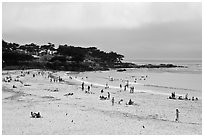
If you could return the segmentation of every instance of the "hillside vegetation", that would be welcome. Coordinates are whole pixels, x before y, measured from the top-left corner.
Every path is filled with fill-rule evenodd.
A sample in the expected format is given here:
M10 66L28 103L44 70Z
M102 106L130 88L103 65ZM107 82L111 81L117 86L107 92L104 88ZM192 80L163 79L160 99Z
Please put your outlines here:
M171 64L165 64L153 65L155 64L137 65L132 63L122 62L124 56L112 51L108 53L99 49L95 47L90 47L86 48L70 46L66 45L60 45L56 48L55 44L49 43L45 45L38 45L33 43L29 44L22 45L15 43L10 43L2 40L2 65L4 70L7 69L50 69L54 70L75 71L89 71L104 70L108 70L111 68L165 68L184 67L182 66L178 66ZM125 69L121 69L118 71L125 71Z
M122 63L124 56L113 51L108 53L100 50L98 48L94 47L90 47L86 48L70 46L66 45L61 45L60 44L58 48L55 48L55 44L49 43L46 45L38 45L33 43L29 44L22 45L15 43L10 43L3 40L2 41L2 53L3 69L19 69L38 68L42 69L65 70L79 71L102 70L108 70L109 68L124 67L125 64L127 68L127 63Z

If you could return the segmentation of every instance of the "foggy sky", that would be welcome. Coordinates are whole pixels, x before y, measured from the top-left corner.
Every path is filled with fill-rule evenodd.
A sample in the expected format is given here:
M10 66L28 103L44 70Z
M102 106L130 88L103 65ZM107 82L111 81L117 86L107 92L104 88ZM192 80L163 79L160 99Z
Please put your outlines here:
M53 43L57 45L61 44L65 44L84 47L95 46L102 50L109 51L116 51L116 52L124 55L126 59L147 58L201 58L202 54L202 3L148 3L78 3L3 3L2 5L2 31L3 39L9 42L14 42L22 44L28 43L45 44L49 42Z

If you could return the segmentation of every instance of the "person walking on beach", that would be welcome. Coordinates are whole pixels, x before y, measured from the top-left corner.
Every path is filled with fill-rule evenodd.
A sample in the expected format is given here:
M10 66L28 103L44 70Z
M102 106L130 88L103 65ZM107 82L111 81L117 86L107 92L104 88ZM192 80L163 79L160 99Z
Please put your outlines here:
M108 99L110 99L110 93L108 91Z
M90 86L88 86L88 91L90 91Z
M114 96L111 101L112 101L112 107L114 104Z
M122 88L122 84L120 84L120 88Z
M84 90L84 82L82 82L82 90Z
M176 109L176 117L175 121L178 122L179 122L179 113L180 113L178 109Z
M109 88L108 83L106 83L105 89Z
M126 91L126 84L124 87L124 91Z

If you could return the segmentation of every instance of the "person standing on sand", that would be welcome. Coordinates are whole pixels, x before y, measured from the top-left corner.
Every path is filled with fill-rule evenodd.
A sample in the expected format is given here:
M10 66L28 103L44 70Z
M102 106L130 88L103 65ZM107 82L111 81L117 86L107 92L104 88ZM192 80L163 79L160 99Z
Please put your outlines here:
M112 101L112 107L114 104L114 96L111 101Z
M88 86L88 91L90 91L90 86Z
M175 121L178 122L179 122L179 113L180 113L178 109L176 109L176 117Z

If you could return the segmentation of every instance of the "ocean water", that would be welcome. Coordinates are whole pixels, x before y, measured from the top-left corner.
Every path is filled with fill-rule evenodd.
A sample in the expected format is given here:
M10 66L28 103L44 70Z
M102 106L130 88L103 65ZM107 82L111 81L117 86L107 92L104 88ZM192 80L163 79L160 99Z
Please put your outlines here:
M164 71L171 72L186 73L184 72L189 73L195 73L202 74L202 59L136 59L134 60L125 60L125 62L130 62L141 65L146 64L152 64L156 65L163 64L172 64L181 66L185 66L187 68L176 68L164 69L166 68L162 69L149 69L149 71L153 70L154 71ZM142 70L141 68L140 70Z
M202 60L200 59L173 59L169 60L165 59L151 59L147 60L143 59L138 59L136 60L128 60L131 62L138 64L157 64L155 65L162 64L173 64L181 66L185 66L185 68L170 68L150 69L137 69L127 70L131 73L134 74L141 73L150 75L151 78L146 81L140 81L143 83L150 86L149 87L149 88L153 88L161 90L167 89L166 90L170 89L177 90L180 92L181 90L186 91L188 91L194 93L202 93Z
M136 90L149 90L153 92L151 93L171 94L171 92L176 92L177 94L184 95L188 92L189 96L193 96L197 97L201 99L202 97L202 61L200 60L130 60L127 62L133 62L137 64L164 64L168 63L178 65L186 66L186 68L134 68L126 69L127 71L122 72L118 72L114 69L109 71L103 71L83 72L81 73L77 76L85 78L84 81L88 81L90 83L96 83L100 85L104 85L107 84L114 87L119 87L120 84L125 85L125 84L127 80L129 81L131 86L134 86ZM143 79L140 80L141 76L147 76L147 78ZM110 77L111 78L115 79L112 81L110 81ZM136 83L135 82L135 78L136 80L137 78ZM88 77L87 79L84 77Z

